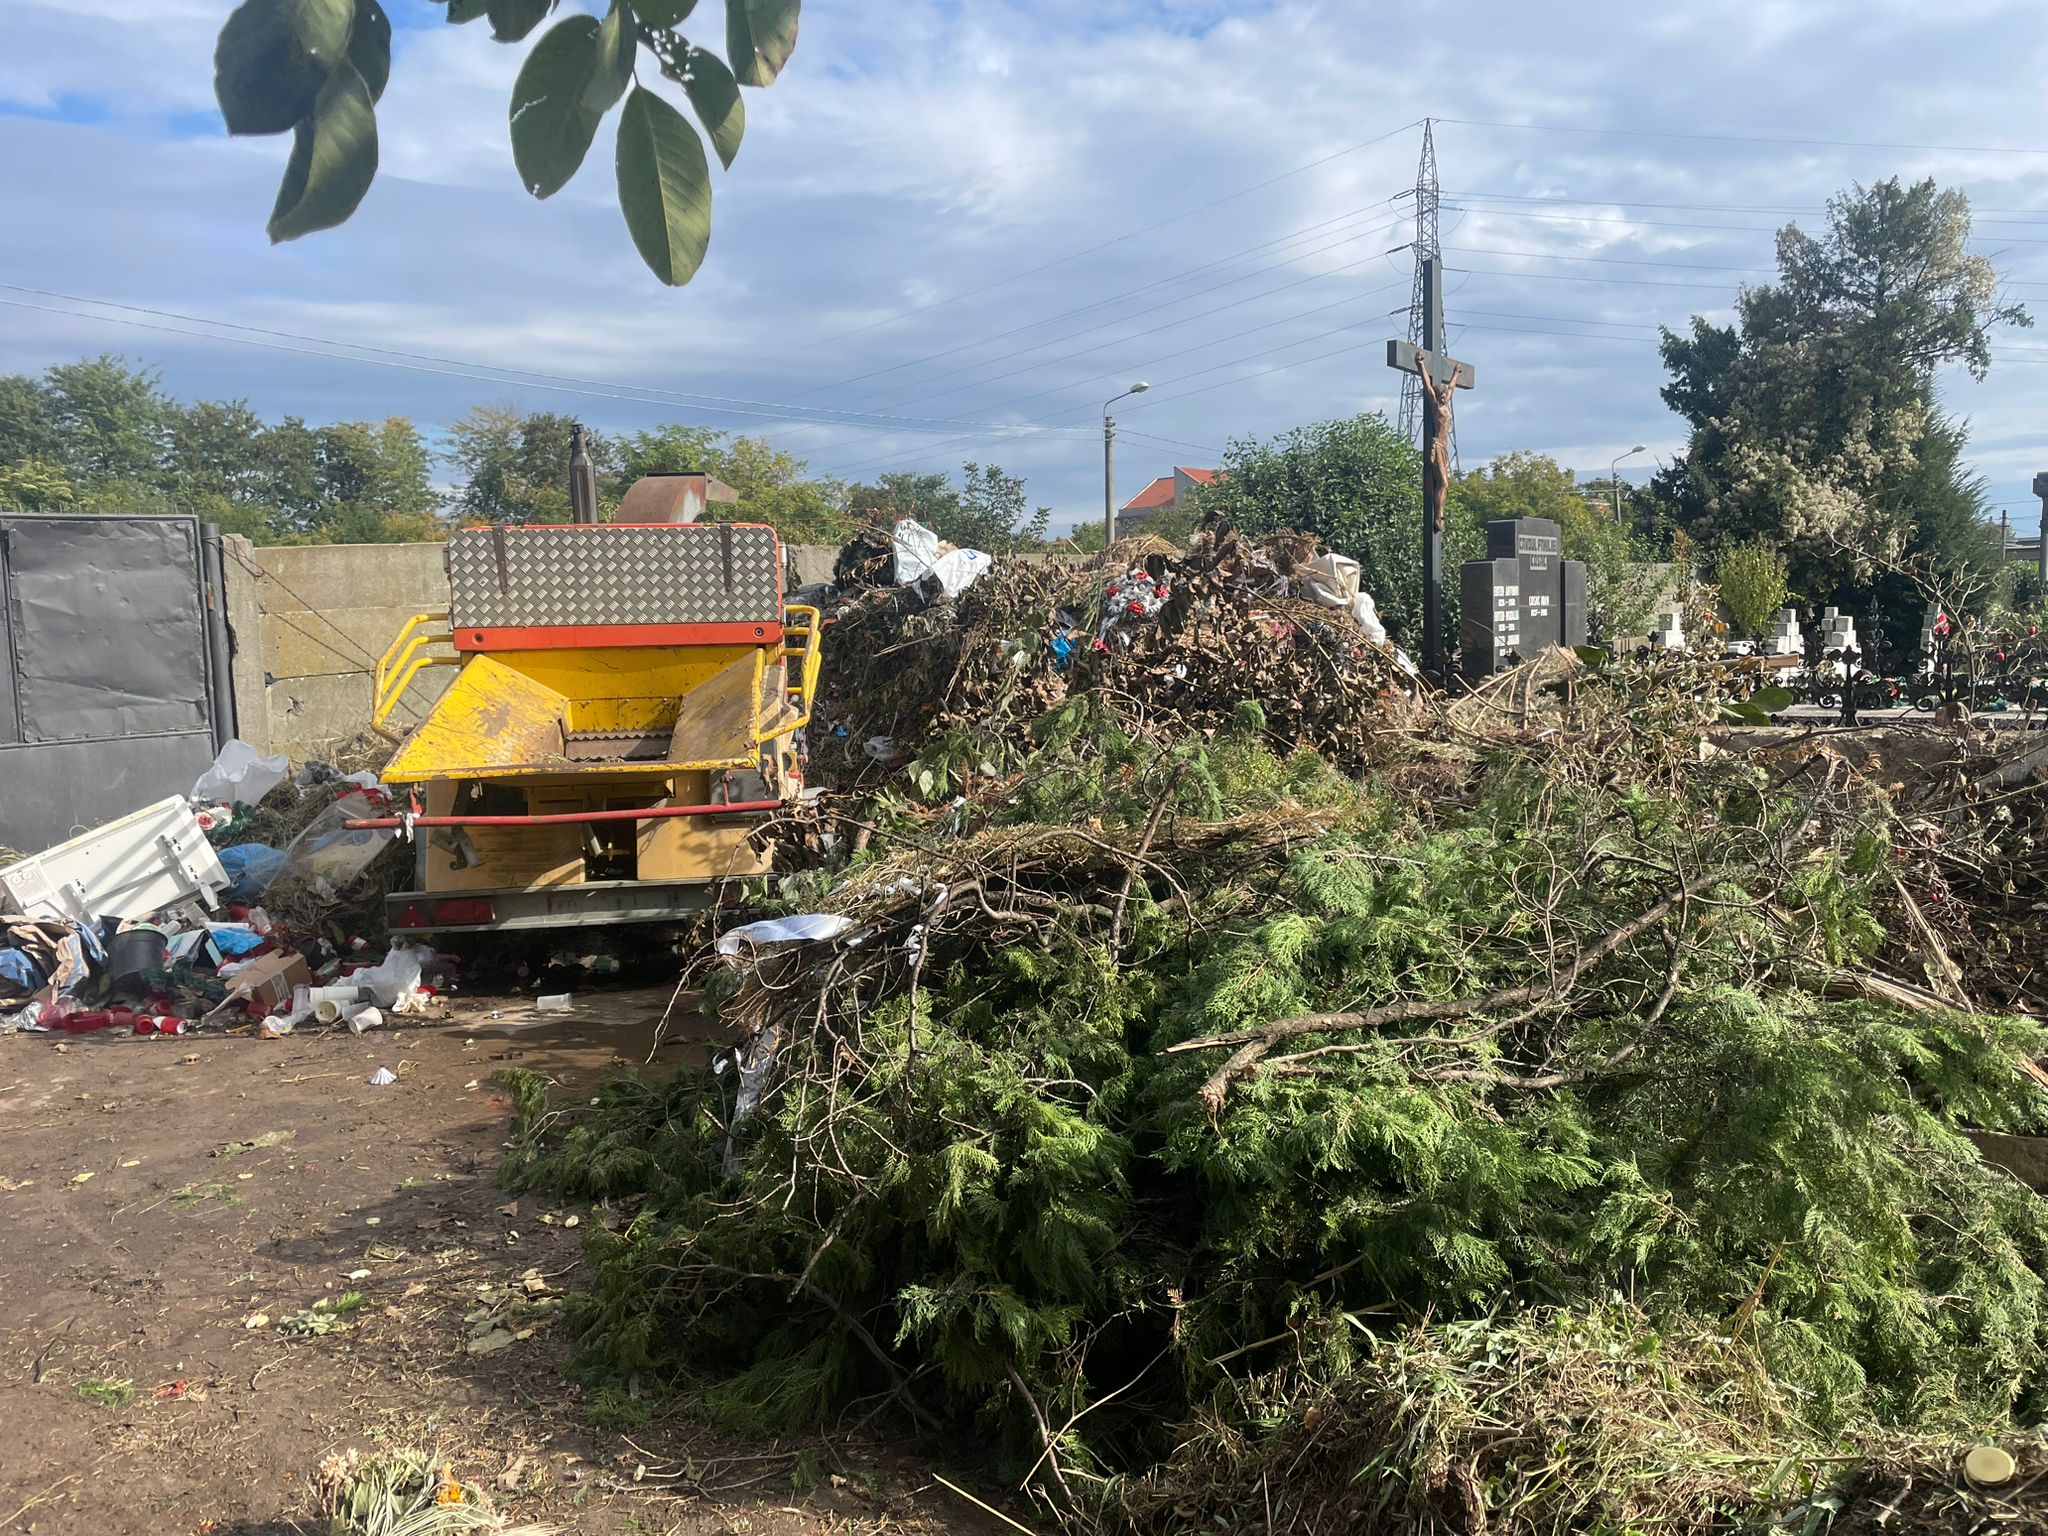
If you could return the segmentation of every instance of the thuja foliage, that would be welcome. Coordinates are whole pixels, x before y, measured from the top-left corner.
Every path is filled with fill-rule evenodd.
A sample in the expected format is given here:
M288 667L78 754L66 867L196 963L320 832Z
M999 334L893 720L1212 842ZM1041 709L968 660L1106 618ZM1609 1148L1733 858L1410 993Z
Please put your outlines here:
M726 973L710 990L746 1050L665 1081L617 1080L591 1110L529 1111L508 1181L621 1204L632 1219L591 1239L592 1285L569 1313L588 1371L661 1384L713 1423L768 1434L890 1404L923 1424L968 1426L1065 1509L1102 1508L1203 1433L1277 1434L1302 1403L1377 1368L1388 1328L1626 1302L1643 1325L1721 1341L1765 1374L1813 1436L1881 1423L1944 1431L1995 1425L2034 1405L2048 1353L2048 1205L1982 1162L1958 1126L2028 1127L2048 1108L2022 1063L2044 1046L2033 1024L1956 1012L1902 1013L1856 985L1883 939L1875 908L1888 845L1877 811L1793 794L1732 757L1680 767L1630 745L1512 750L1473 768L1469 794L1403 799L1262 748L1255 712L1209 742L1154 747L1077 698L1041 725L1035 762L1007 794L936 821L901 818L855 862L803 890L804 906L854 918L853 934Z

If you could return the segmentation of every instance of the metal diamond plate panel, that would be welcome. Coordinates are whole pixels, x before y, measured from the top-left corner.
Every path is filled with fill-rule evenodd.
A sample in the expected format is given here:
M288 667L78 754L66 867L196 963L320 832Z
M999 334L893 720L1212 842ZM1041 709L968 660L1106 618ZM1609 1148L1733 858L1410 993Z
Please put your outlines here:
M780 622L782 616L778 541L771 528L736 524L598 525L461 530L449 541L451 619L456 630L468 628Z

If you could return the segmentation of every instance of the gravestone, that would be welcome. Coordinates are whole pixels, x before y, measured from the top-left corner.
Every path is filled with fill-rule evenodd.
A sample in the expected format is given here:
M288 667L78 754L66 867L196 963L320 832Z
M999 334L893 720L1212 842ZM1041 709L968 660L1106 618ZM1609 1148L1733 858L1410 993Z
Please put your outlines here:
M1823 653L1861 650L1853 616L1842 613L1838 608L1830 606L1823 609L1821 649Z
M1585 564L1562 558L1560 524L1546 519L1501 519L1487 523L1487 559L1467 562L1461 569L1461 671L1468 682L1478 680L1552 646L1585 644L1587 636L1587 589Z
M1775 656L1804 657L1805 643L1794 608L1784 607L1779 609L1773 621L1772 633L1766 638L1763 649L1765 654Z

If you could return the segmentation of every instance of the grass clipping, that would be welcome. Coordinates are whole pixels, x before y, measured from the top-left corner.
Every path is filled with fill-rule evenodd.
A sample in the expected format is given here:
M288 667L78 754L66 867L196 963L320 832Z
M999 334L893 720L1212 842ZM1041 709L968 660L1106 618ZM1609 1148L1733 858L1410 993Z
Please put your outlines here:
M549 1115L529 1082L510 1184L633 1203L631 1222L590 1236L590 1287L564 1308L585 1369L600 1383L637 1381L720 1426L764 1435L885 1413L983 1452L987 1469L1072 1526L1343 1532L1395 1520L1451 1531L1696 1530L1885 1502L1854 1479L1921 1443L1949 1488L1954 1437L2010 1434L2048 1402L2048 1204L1981 1161L1964 1128L2031 1129L2044 1119L2036 1024L1972 1011L1886 973L1895 828L1881 799L1834 777L1799 783L1634 708L1616 713L1590 683L1456 780L1412 796L1350 780L1312 751L1276 752L1265 712L1247 704L1208 737L1158 730L1099 690L1075 695L1032 725L1027 763L963 799L877 808L865 849L783 887L792 909L848 919L835 937L711 961L705 987L731 1048L668 1081L625 1079Z

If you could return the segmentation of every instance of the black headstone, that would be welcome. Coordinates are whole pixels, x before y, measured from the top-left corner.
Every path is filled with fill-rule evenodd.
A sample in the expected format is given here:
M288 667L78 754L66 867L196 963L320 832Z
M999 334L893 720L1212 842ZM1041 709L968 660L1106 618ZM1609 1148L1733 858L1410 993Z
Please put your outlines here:
M1487 560L1467 562L1461 570L1461 672L1471 682L1552 646L1584 644L1587 633L1586 573L1583 563L1562 559L1560 524L1548 519L1501 519L1486 524Z
M1562 562L1563 588L1560 643L1568 648L1587 644L1589 632L1587 585L1587 568L1584 562L1567 560Z
M1469 681L1478 680L1509 664L1510 655L1521 650L1521 597L1519 561L1509 558L1465 562L1460 569L1460 670Z

